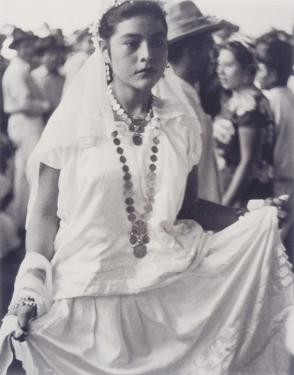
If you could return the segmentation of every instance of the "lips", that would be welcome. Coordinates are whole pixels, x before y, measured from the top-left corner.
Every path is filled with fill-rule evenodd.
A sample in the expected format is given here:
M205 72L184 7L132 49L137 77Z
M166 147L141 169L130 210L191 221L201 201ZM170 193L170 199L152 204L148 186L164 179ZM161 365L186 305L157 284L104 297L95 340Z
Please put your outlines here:
M136 74L144 74L148 75L151 74L155 74L156 72L157 71L153 68L152 67L148 68L144 68L140 70L136 71Z
M227 83L227 79L222 77L219 77L219 80L221 84L226 84Z

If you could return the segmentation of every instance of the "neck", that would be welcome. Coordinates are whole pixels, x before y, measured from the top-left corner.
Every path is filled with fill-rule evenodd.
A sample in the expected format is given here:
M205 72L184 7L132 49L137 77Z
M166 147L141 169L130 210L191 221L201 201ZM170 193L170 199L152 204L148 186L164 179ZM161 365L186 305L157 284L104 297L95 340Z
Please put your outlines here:
M252 84L248 84L238 87L238 88L233 90L233 94L234 93L238 95L242 95L242 94L252 90L256 90L256 86L255 88L254 83L250 83Z
M131 87L121 83L117 81L113 81L112 86L113 92L115 96L118 101L128 114L132 117L140 116L144 114L150 109L151 100L152 96L151 91L147 90L137 90Z

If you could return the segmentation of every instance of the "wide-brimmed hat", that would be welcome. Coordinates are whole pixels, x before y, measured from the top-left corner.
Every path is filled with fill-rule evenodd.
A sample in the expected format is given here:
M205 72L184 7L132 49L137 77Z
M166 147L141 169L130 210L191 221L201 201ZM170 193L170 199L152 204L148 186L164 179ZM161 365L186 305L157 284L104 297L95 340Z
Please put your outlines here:
M14 29L11 36L12 37L12 41L9 45L8 47L12 49L16 49L19 44L24 41L31 40L33 41L37 39L37 36L31 32L26 32L19 28L14 28Z
M194 2L189 0L183 1L167 1L165 4L166 17L169 31L168 32L168 42L174 42L180 40L189 36L196 35L204 33L213 32L218 30L223 26L222 21L214 17L208 16L204 16Z
M221 19L221 25L220 30L226 29L227 30L231 32L232 33L238 32L240 29L241 28L237 25L227 20L223 19L222 21Z

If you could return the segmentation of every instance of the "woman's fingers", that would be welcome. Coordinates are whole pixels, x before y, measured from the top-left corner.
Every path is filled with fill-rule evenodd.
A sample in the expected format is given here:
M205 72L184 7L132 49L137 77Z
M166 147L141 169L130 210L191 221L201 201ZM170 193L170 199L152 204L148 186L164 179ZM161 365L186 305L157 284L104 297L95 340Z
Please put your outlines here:
M218 118L214 123L213 128L213 132L214 138L221 142L221 143L225 143L225 144L229 142L235 130L232 124L229 120Z
M21 342L25 340L28 335L29 325L30 320L35 316L35 308L32 306L20 306L18 309L17 314L16 314L18 318L18 328L14 331L13 336L15 340L21 341Z
M283 195L278 197L266 199L267 205L277 207L278 211L277 215L279 220L279 226L281 227L287 220L289 215L290 207L289 196L287 195Z
M290 204L289 196L287 195L283 195L278 197L272 198L268 198L263 200L259 199L254 200L250 200L247 205L247 209L250 211L254 211L255 210L263 207L266 206L276 207L277 209L277 215L279 222L279 227L281 227L286 223L289 216L290 210L291 209Z
M28 334L28 331L25 329L20 328L22 327L18 327L13 333L12 335L14 339L21 342L25 341L26 338Z

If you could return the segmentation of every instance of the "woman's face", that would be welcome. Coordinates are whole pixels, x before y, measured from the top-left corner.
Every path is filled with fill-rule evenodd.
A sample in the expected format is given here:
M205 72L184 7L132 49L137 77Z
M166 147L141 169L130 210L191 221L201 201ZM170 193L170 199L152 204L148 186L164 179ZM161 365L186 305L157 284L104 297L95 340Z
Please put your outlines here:
M241 67L237 60L235 58L234 54L229 50L225 49L221 49L220 54L219 52L217 71L221 85L226 89L231 90L237 90L244 86L246 75L245 71Z
M166 32L161 21L148 15L138 15L122 22L117 25L115 33L110 39L109 43L110 61L113 72L113 78L115 83L119 83L138 90L151 90L163 74L167 60L167 45Z

